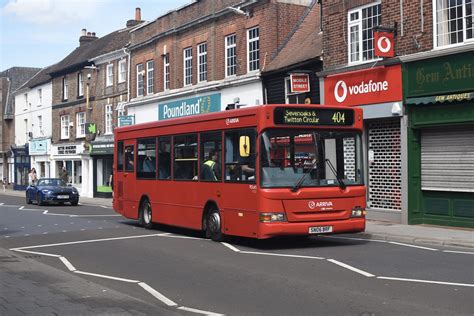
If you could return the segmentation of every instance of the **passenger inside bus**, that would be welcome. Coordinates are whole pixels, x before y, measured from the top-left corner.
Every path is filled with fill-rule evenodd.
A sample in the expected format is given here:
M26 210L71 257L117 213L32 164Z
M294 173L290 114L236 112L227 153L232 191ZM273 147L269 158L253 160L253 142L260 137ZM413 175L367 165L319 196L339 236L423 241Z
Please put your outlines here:
M208 155L206 161L202 164L201 169L201 178L202 180L213 181L219 181L221 178L221 173L218 153L214 150L211 150Z

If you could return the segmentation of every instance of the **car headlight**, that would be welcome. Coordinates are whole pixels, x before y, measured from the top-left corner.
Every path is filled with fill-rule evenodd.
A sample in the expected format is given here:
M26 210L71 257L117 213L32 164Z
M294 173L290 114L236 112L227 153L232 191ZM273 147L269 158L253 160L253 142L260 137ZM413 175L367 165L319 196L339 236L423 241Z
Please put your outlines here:
M265 223L272 222L284 222L288 221L286 219L285 213L279 212L270 212L268 213L260 213L260 222L267 222Z
M40 191L44 194L48 194L47 195L51 193L51 191L49 190L43 189L45 190Z
M72 194L77 195L78 193L78 191L76 190L72 190Z

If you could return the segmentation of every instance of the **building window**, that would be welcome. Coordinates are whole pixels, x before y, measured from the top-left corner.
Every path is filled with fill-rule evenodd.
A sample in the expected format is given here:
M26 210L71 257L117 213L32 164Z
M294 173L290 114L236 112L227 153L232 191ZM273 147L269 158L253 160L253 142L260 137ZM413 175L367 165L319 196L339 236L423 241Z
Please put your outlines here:
M184 85L191 85L192 83L192 48L187 48L183 50L183 62L184 68L183 66L184 72Z
M374 52L374 41L373 28L381 24L381 3L370 4L370 5L348 11L348 35L349 63L352 63L368 61L375 59Z
M207 81L207 43L203 43L198 45L198 82L202 82Z
M118 83L121 83L126 81L126 59L125 61L124 59L119 61L119 74Z
M137 96L143 96L144 94L144 73L143 64L139 64L136 66L137 78Z
M474 27L473 21L474 15L474 1L470 0L459 0L455 1L441 0L436 0L435 30L436 34L436 47L463 43L464 42L473 39Z
M105 134L112 134L113 132L113 107L111 104L107 104L105 108Z
M147 81L147 94L153 94L154 92L154 64L153 60L149 60L151 61L147 61L146 65L147 71L147 77L146 75Z
M113 84L113 64L108 64L106 68L106 86L112 86Z
M29 132L28 119L24 119L25 133L25 137L26 141L28 140L29 136Z
M42 136L44 134L43 131L43 125L42 116L40 115L38 116L37 117L37 124L38 132L38 136Z
M76 138L85 137L85 112L78 112L76 115Z
M61 139L69 139L69 127L70 119L69 115L64 115L62 116L61 117Z
M225 39L225 61L226 77L236 75L236 36L237 35L233 34L228 36Z
M24 95L25 108L26 110L29 106L28 98L28 94L26 92Z
M42 97L42 89L37 89L38 97L39 105L42 105L43 100Z
M82 72L80 73L78 73L78 96L83 96L84 94L84 77Z
M63 77L63 100L68 100L68 82L67 77Z
M169 54L166 54L164 57L164 90L169 90L170 88L170 65Z
M248 72L255 71L259 70L259 29L260 28L257 27L250 29L247 32L247 41L248 61Z

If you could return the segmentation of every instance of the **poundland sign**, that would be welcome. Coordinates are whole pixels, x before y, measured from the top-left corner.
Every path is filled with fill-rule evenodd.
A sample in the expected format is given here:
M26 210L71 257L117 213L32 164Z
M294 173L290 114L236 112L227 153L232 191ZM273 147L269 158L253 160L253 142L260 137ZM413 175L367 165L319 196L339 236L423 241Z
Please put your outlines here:
M169 102L158 105L158 119L161 120L183 117L221 111L221 96L219 92L215 94L207 95L203 96Z
M370 69L334 75L326 77L324 82L325 96L325 103L329 105L342 105L353 106L369 104L382 103L402 100L402 88L401 65L386 67L378 67Z

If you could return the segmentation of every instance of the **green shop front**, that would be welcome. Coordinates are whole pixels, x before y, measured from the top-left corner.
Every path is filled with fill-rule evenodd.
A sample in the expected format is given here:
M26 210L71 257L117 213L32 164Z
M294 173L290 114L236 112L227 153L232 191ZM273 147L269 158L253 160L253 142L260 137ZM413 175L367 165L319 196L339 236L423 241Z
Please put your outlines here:
M409 119L408 138L408 224L428 224L474 228L474 52L466 52L408 62L404 64L403 79L404 96Z
M108 198L112 198L112 186L110 182L110 177L112 173L113 167L113 153L114 145L113 141L97 140L91 142L89 147L90 155L93 160L93 196L96 197Z

